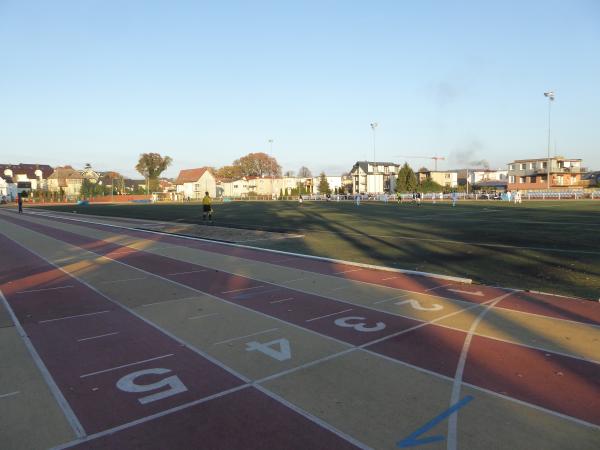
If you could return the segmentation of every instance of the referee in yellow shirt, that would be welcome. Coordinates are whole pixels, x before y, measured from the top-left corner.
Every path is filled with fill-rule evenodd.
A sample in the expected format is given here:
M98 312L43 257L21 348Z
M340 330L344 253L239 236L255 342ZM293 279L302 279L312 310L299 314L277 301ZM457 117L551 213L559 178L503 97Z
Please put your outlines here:
M208 192L205 192L205 195L202 201L203 207L203 221L206 221L207 215L210 222L212 223L212 201L210 197Z

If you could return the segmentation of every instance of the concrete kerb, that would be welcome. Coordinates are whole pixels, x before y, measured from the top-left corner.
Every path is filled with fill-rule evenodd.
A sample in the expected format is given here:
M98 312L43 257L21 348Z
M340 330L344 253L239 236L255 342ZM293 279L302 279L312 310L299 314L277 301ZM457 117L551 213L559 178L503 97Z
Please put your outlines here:
M322 261L336 263L363 268L383 271L438 279L466 284L470 284L474 281L469 278L459 277L412 270L395 268L370 264L342 260L318 256L297 253L271 249L267 249L248 245L240 244L214 239L194 237L182 234L177 234L153 230L137 227L129 227L125 226L72 218L65 215L53 215L45 213L37 213L27 212L33 215L41 215L45 217L53 217L78 222L88 223L110 227L155 234L170 236L175 236L180 238L206 242L215 242L224 245L273 253ZM120 219L117 217L106 217L110 219Z

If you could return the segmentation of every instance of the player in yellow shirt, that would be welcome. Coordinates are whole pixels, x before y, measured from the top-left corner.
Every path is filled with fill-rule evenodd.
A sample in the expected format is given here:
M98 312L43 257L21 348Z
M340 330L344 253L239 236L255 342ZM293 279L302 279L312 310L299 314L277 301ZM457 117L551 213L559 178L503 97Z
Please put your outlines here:
M208 192L205 192L205 195L202 201L203 207L203 221L206 221L207 215L210 222L212 223L212 201L210 197Z

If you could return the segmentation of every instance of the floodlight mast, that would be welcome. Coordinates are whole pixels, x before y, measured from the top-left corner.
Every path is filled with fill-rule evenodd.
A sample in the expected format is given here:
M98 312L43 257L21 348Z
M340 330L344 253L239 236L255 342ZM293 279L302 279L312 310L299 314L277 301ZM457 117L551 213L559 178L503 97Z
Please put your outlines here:
M547 189L550 190L550 176L551 172L550 167L551 167L550 154L550 149L551 127L551 105L555 98L555 94L554 91L548 91L544 92L544 96L548 98L548 131L547 154Z
M273 144L274 140L273 139L269 139L268 141L270 145L270 154L272 157L273 149Z
M375 134L376 136L375 129L377 128L378 124L377 122L372 122L370 125L373 131L373 162L376 163L376 141Z

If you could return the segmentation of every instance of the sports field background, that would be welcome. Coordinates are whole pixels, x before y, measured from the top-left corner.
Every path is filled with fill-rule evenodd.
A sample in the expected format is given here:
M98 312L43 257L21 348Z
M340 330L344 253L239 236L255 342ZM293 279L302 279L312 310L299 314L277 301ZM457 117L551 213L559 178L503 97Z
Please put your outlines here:
M359 207L349 202L306 202L302 204L281 201L215 204L215 225L277 231L289 231L303 234L305 238L252 242L255 246L400 268L472 278L475 282L579 296L597 300L600 296L600 201L532 201L517 205L494 201L460 202L454 209L449 203L425 204L419 207L406 203L402 205L364 202ZM63 206L47 207L56 210L98 215L193 223L202 223L201 205L197 203L180 204Z

